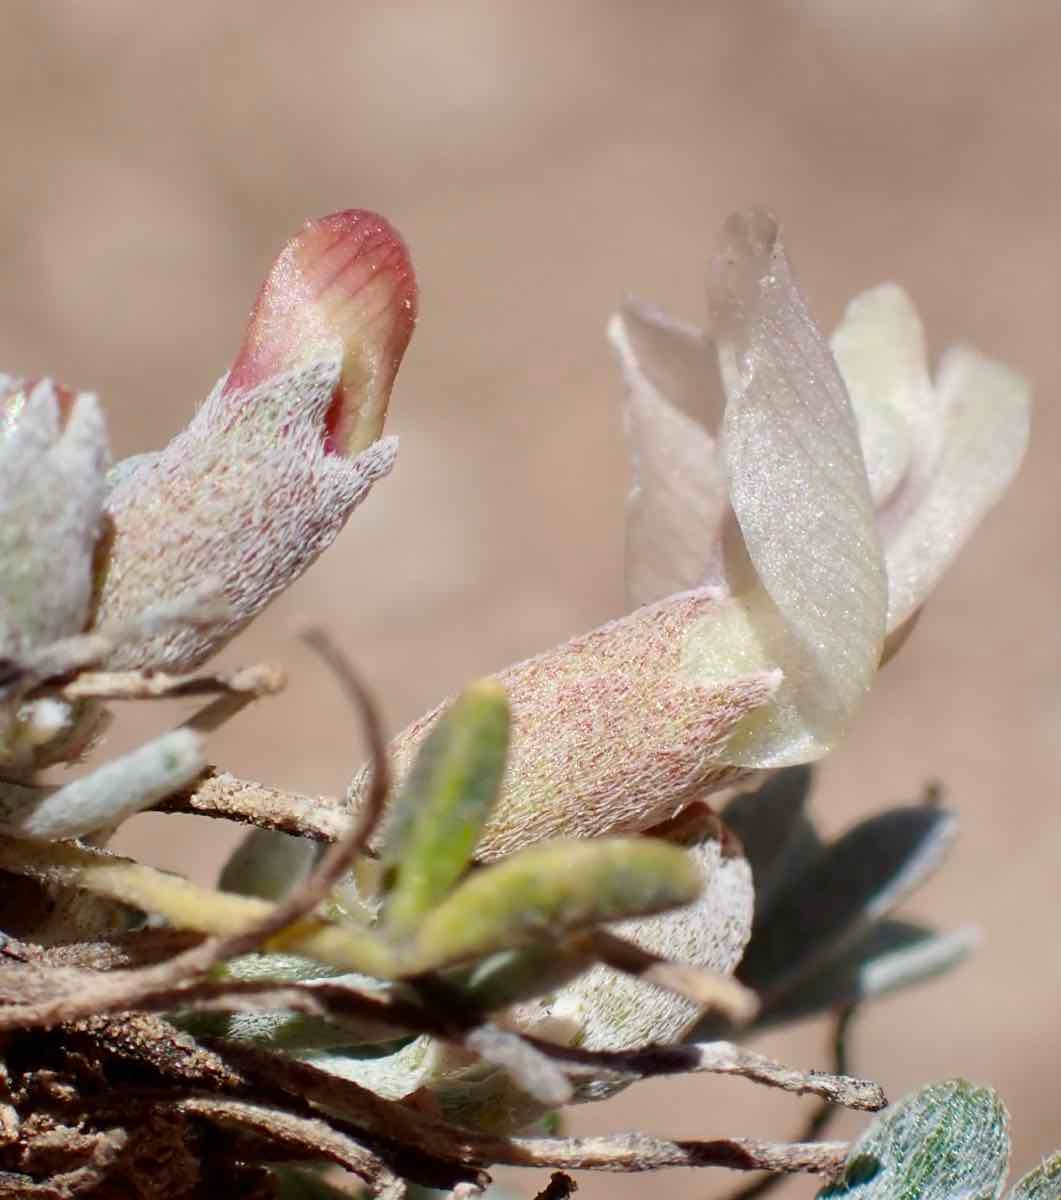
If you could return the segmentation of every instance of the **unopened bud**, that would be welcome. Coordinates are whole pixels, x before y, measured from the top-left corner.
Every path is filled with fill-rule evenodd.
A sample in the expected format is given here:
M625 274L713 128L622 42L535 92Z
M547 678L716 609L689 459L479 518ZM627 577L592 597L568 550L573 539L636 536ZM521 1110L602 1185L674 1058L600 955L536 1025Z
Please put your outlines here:
M261 289L234 366L187 427L161 452L114 476L107 506L115 531L102 573L98 620L130 623L164 600L196 590L207 576L218 577L232 617L212 627L180 629L125 643L107 664L113 668L153 667L188 671L217 651L277 594L295 581L335 537L374 482L388 472L396 455L393 439L379 439L394 377L414 324L417 288L406 248L397 234L380 216L353 210L312 221L283 249Z
M352 456L376 440L381 432L393 381L417 317L417 288L409 256L401 237L385 219L366 210L346 210L310 222L285 246L263 284L248 323L241 349L224 386L224 396L252 388L270 377L301 367L341 346L342 370L326 419L326 450Z

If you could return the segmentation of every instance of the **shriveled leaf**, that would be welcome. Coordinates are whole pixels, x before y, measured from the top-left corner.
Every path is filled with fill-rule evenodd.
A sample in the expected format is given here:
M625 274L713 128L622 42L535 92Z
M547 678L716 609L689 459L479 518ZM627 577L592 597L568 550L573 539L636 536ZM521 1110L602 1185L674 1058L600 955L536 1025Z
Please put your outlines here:
M938 807L922 805L893 809L865 820L831 845L796 878L779 891L762 924L758 924L738 972L741 981L759 991L771 991L790 985L848 946L875 921L880 919L938 866L954 838L957 823L952 814Z
M433 911L420 926L414 946L415 963L422 970L486 955L507 947L558 936L567 931L606 922L658 912L694 901L703 885L699 871L681 849L652 839L614 839L591 841L559 841L533 846L475 873Z
M731 501L741 531L746 562L727 556L727 580L735 598L730 620L712 640L707 631L687 650L688 669L702 680L769 665L781 668L785 680L773 704L745 722L723 750L724 760L744 766L779 766L819 757L834 745L859 706L876 671L883 647L888 589L856 423L839 371L799 292L772 218L757 213L731 218L714 265L709 297L727 400L721 433Z
M872 1000L944 973L963 961L977 944L980 935L968 928L943 934L908 922L884 921L870 929L861 941L790 987L771 994L754 1025L759 1028L782 1024L841 1007Z
M1037 1167L1022 1177L1014 1186L1009 1195L1009 1200L1059 1200L1061 1196L1061 1152L1056 1152Z
M223 868L219 877L219 887L224 891L271 900L278 900L305 878L315 861L317 850L315 844L306 839L268 829L252 829L237 846Z
M607 330L618 356L626 385L625 427L634 478L627 505L627 536L626 559L628 595L634 604L646 604L702 585L718 573L721 525L728 506L725 475L714 432L720 424L723 402L721 382L713 349L703 334L642 305L627 303L613 317Z
M819 1192L819 1200L854 1197L860 1200L994 1200L1000 1193L1008 1165L1009 1147L1008 1114L994 1091L958 1080L932 1085L906 1097L875 1120L849 1151L842 1181Z
M388 891L384 909L385 927L389 935L401 938L409 934L421 919L450 892L469 868L482 828L496 801L505 769L509 724L508 703L499 683L486 679L468 688L439 719L417 753L412 769L403 782L385 828L381 852L384 886Z

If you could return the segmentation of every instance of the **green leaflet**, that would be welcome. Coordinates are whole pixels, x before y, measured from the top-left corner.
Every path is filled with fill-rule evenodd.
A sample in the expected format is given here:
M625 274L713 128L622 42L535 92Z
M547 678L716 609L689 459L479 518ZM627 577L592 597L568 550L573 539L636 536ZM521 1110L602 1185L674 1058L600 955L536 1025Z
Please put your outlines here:
M220 874L218 886L223 891L271 900L279 900L304 879L314 865L317 847L309 840L274 830L255 828L248 833L231 854Z
M485 959L463 974L459 986L475 1005L484 1011L493 1011L555 991L566 985L592 965L594 959L564 949L552 943L540 943L515 949L503 950Z
M424 971L488 954L496 950L556 936L581 927L655 913L692 902L702 890L702 876L683 849L649 838L615 838L589 841L556 841L533 846L472 875L422 922L411 954L417 970Z
M438 721L424 743L396 799L385 830L382 852L386 898L383 919L387 936L401 939L410 935L422 919L451 891L468 869L483 826L497 798L503 775L508 745L509 713L505 693L497 683L486 679L468 687Z
M994 1200L1000 1193L1007 1169L1009 1152L1008 1113L991 1089L975 1086L961 1079L932 1085L906 1097L877 1118L850 1150L842 1182L819 1191L819 1200L850 1196L862 1200Z
M226 1015L218 1032L229 1038L256 1043L270 1048L305 1051L394 1041L396 1029L367 1019L356 1021L348 1017L340 1023L318 1017L278 1010L253 1010ZM229 961L224 968L225 974L240 979L253 980L274 979L279 987L285 983L325 980L338 984L348 983L361 991L383 988L380 982L361 974L344 974L338 969L298 955L280 953L247 954ZM196 1014L194 1019L201 1019L202 1014Z
M1052 1156L1021 1178L1014 1186L1010 1193L1009 1200L1059 1200L1061 1196L1061 1152L1055 1152Z

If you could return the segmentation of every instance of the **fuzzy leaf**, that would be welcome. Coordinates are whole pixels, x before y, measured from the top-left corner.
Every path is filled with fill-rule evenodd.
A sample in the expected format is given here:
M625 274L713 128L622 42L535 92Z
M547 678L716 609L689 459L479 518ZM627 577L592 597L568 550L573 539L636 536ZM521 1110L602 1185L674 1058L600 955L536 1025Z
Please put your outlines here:
M511 745L500 799L475 850L477 859L490 862L536 842L559 838L623 835L652 828L732 779L737 769L719 763L715 755L740 720L772 697L780 681L777 671L756 673L702 686L684 674L681 663L683 638L702 621L709 626L719 605L702 591L679 596L643 608L498 673L496 677L508 696L512 720ZM445 708L441 706L407 728L391 744L396 779L410 771L417 750ZM370 774L363 769L350 784L351 802L356 808L366 791Z
M948 933L941 933L907 922L885 921L872 928L860 942L789 987L771 994L755 1023L757 1029L783 1024L826 1011L871 1000L946 972L966 958L979 939L975 930L967 928Z
M398 1033L394 1027L370 1022L345 1021L341 1024L317 1017L274 1011L261 1010L229 1015L220 1034L225 1037L279 1050L304 1052L340 1049L347 1050L361 1045L374 1046L393 1043Z
M224 891L271 900L279 900L307 875L316 858L317 847L309 840L273 830L255 828L251 830L237 846L223 868L219 877L219 887Z
M517 949L503 950L483 960L465 975L459 986L478 1007L487 1012L498 1010L512 1004L533 999L563 987L583 972L593 961L591 957L563 951L553 943L526 945Z
M663 959L730 977L745 950L752 925L754 893L748 862L710 835L685 849L691 864L695 866L705 883L697 900L686 907L610 926L610 931ZM594 966L563 989L550 1006L552 1016L580 1031L580 1044L589 1049L625 1049L656 1041L670 1044L686 1036L702 1014L699 1006L686 998L601 964ZM622 1085L595 1080L579 1091L585 1096L599 1098L618 1090Z
M943 809L922 805L889 810L864 821L822 851L820 857L778 893L762 924L758 924L738 973L742 982L760 991L771 991L791 984L846 947L871 924L888 913L940 863L956 832L956 819Z
M475 873L435 909L419 927L414 952L417 968L423 970L482 956L507 947L557 937L570 930L657 912L692 902L699 894L703 883L699 872L682 849L651 839L614 839L591 841L557 841L529 848Z
M452 889L467 871L485 822L496 801L505 769L509 722L508 706L503 689L495 681L485 680L469 687L439 719L419 750L411 770L403 782L384 831L381 853L387 897L384 908L385 929L390 936L405 937Z
M1014 1186L1010 1193L1009 1200L1061 1200L1061 1151L1054 1154L1020 1179Z
M366 1019L356 1020L348 1015L341 1024L322 1018L281 1011L253 1009L226 1015L194 1012L182 1018L182 1024L192 1032L209 1030L212 1034L283 1049L306 1051L395 1041L400 1032L395 1027ZM300 955L280 953L256 953L241 956L227 962L222 970L225 975L239 980L274 981L279 986L287 982L346 984L362 992L383 987L379 981L361 974L344 974L339 969Z
M204 737L190 728L181 728L156 738L124 756L105 763L87 775L60 788L50 790L0 783L0 832L27 839L49 841L79 837L114 826L149 807L195 779L206 766Z
M908 1096L877 1118L850 1150L842 1181L817 1193L820 1200L838 1200L839 1196L862 1200L994 1200L1000 1194L1008 1164L1009 1148L1008 1115L994 1091L959 1080L929 1086Z
M82 631L89 612L92 583L92 556L100 529L108 451L104 421L94 396L85 393L74 398L47 380L30 385L0 376L0 656L18 656L21 652Z
M798 766L772 773L757 790L738 795L723 809L722 817L725 824L739 840L751 868L755 886L756 918L761 921L769 909L777 892L798 875L821 853L822 845L807 812L807 801L813 776L810 767Z
M219 892L134 862L69 842L39 843L0 838L0 868L53 884L79 888L165 919L172 927L223 936L247 930L269 914L273 905L258 898ZM263 945L266 950L287 952L317 959L333 966L382 979L392 977L396 964L388 947L368 930L356 928L348 923L333 923L314 916L300 921L274 935Z

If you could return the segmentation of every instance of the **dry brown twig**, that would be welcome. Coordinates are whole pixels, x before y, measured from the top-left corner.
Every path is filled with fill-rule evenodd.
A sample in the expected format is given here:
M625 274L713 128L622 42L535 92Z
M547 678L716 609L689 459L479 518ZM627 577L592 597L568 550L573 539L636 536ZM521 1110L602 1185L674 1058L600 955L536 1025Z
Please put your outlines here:
M832 1036L832 1052L833 1068L838 1074L846 1072L848 1060L847 1046L851 1023L857 1010L857 1005L847 1005L836 1012L833 1023ZM815 1140L821 1137L837 1113L836 1103L825 1097L810 1115L797 1137L801 1141ZM733 1191L727 1200L755 1200L774 1191L782 1176L767 1175Z
M356 823L350 827L343 839L333 844L310 875L283 900L269 907L265 915L226 937L209 939L158 965L127 972L115 972L93 979L90 994L82 993L77 1001L63 996L55 1000L50 1017L40 1011L20 1013L10 1010L0 1015L0 1027L18 1028L21 1020L29 1024L56 1023L119 1007L138 1008L156 994L172 995L188 982L230 959L248 953L282 931L309 916L324 901L368 842L382 811L390 781L382 724L370 698L350 667L321 632L313 631L306 637L332 665L362 717L372 764L372 784ZM246 694L222 697L215 705L248 700Z
M338 841L349 831L353 819L349 807L334 797L324 796L309 797L237 778L228 773L209 770L194 786L173 794L156 807L156 811L216 817L327 843Z
M300 1116L268 1106L224 1098L198 1096L174 1100L173 1107L178 1111L202 1118L216 1124L254 1133L273 1145L313 1159L324 1158L358 1175L379 1200L402 1200L406 1191L404 1181L376 1154L323 1119Z
M81 672L74 679L58 688L56 694L63 699L70 701L89 699L113 701L178 698L192 696L235 693L248 696L252 699L279 693L287 682L282 670L262 663L229 673L174 675L159 671Z
M557 1171L553 1173L547 1186L536 1196L534 1200L568 1200L579 1189L576 1181L565 1173Z

